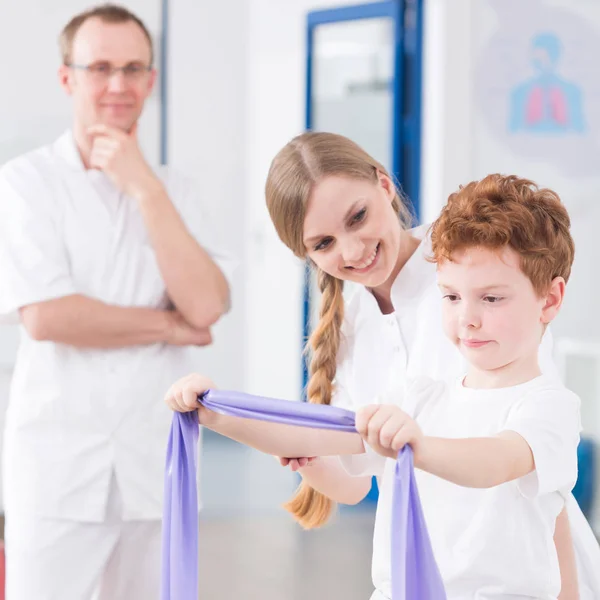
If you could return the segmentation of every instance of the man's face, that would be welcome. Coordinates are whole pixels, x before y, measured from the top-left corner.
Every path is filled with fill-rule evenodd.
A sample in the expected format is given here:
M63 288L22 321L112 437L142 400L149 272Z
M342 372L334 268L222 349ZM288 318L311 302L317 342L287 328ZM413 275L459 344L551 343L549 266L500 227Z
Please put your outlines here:
M93 125L102 124L128 132L140 117L145 101L150 94L156 79L156 72L151 67L151 47L141 28L133 21L116 24L106 23L98 18L91 18L83 23L74 38L71 54L71 66L62 66L59 73L62 86L73 99L75 125L86 129ZM123 66L124 70L112 71Z

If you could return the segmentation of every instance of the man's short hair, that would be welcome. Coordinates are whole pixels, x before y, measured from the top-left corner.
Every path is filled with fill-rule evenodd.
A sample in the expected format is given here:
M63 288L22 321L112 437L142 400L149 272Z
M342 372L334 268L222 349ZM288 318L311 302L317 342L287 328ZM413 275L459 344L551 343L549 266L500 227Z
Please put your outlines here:
M97 18L106 23L117 24L132 22L136 23L142 30L150 46L152 65L154 58L154 52L152 39L148 29L142 20L133 13L124 7L114 4L108 3L94 7L74 16L63 29L59 38L59 43L63 64L70 65L72 61L72 51L73 41L79 29L88 19Z

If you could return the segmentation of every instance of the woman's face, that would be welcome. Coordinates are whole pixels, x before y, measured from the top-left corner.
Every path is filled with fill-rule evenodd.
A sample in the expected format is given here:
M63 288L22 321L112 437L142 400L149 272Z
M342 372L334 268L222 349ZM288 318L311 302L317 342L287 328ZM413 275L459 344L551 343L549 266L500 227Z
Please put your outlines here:
M320 269L336 278L355 282L370 288L379 287L390 278L398 260L402 227L397 214L392 205L396 192L391 180L381 173L377 182L338 176L328 176L317 183L309 200L304 223L303 240L307 255Z

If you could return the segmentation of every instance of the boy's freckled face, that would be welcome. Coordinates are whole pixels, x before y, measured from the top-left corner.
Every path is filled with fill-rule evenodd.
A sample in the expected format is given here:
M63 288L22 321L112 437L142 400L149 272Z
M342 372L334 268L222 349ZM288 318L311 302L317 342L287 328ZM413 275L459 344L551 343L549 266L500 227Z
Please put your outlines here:
M499 369L536 352L543 334L543 309L547 300L537 294L530 280L521 270L519 255L509 247L496 250L473 247L455 252L451 261L441 262L438 266L438 281L443 297L443 320L445 333L474 367L486 371Z

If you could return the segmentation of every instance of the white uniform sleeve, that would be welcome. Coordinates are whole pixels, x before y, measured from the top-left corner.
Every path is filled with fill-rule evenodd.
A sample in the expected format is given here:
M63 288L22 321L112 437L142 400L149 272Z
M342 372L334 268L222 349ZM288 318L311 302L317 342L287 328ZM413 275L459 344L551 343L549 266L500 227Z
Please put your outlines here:
M217 232L214 226L214 219L212 219L206 203L202 201L201 196L193 182L183 177L177 177L177 188L170 189L171 199L175 204L188 230L194 238L208 253L223 273L231 289L234 273L237 267L237 262L229 252L224 249L227 237L225 231Z
M535 470L518 481L519 490L527 497L531 498L558 491L567 498L577 480L577 448L579 443L581 427L580 414L580 399L566 388L558 388L545 390L523 399L513 410L504 429L517 432L526 440L532 451L535 463Z
M342 340L339 353L339 359L336 371L334 392L331 404L338 407L355 412L360 407L354 401L349 387L350 381L351 363L350 352L351 348L347 345L346 341ZM367 444L365 444L365 453L356 455L345 455L339 457L343 468L349 475L357 477L364 476L382 476L386 458L378 454Z
M77 293L71 278L69 260L58 225L60 217L54 204L48 182L44 182L39 172L22 158L18 163L10 163L0 171L0 313L5 321L18 319L17 309L27 305Z

